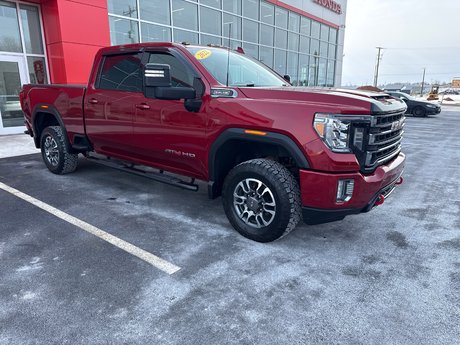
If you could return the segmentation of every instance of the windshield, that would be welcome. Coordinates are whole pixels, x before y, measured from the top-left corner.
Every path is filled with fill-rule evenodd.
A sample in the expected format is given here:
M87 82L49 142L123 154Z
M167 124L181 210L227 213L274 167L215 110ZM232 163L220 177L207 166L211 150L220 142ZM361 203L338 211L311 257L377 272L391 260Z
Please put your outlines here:
M395 96L399 98L405 98L410 100L414 100L416 99L412 96L408 94L404 93L396 93Z
M228 86L252 86L257 87L280 86L288 86L287 82L281 78L268 68L259 62L242 54L220 48L186 47L193 55L213 76L220 84L227 85L227 65L229 65L228 82Z

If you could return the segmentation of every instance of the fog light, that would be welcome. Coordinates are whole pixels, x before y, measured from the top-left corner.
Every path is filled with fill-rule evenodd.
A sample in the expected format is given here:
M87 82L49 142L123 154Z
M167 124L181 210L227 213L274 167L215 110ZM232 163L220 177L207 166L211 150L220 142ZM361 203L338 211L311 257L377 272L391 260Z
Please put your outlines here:
M351 198L353 194L354 186L354 180L352 179L347 179L345 180L340 180L338 181L337 192L336 202L348 202Z

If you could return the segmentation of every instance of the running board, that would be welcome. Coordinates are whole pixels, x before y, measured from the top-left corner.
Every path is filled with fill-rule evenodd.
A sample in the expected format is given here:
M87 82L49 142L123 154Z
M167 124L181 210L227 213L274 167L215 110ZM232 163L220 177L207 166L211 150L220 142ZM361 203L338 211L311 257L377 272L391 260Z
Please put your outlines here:
M146 171L138 168L133 164L113 159L102 159L91 155L87 155L86 158L87 158L98 164L118 170L139 176L151 179L156 181L183 189L193 191L198 191L199 186L193 182L196 180L192 177L191 182L187 182L180 179L176 177L164 174L162 170L158 172L150 171Z

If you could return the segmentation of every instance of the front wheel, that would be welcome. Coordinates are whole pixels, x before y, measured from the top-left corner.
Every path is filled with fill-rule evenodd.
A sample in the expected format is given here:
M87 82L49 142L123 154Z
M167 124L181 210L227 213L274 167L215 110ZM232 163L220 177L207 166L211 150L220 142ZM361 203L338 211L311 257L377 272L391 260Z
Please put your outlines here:
M224 209L231 224L239 233L248 238L260 242L270 242L282 237L294 229L300 220L301 216L300 189L296 180L289 170L279 163L274 161L263 159L254 159L242 163L232 169L225 179L222 196Z
M44 129L41 135L40 145L41 149L42 157L47 167L52 173L59 174L64 174L72 172L76 170L78 162L78 154L70 153L68 140L60 126L51 126Z
M415 107L413 111L413 115L416 117L422 117L426 116L426 111L423 107L419 106Z

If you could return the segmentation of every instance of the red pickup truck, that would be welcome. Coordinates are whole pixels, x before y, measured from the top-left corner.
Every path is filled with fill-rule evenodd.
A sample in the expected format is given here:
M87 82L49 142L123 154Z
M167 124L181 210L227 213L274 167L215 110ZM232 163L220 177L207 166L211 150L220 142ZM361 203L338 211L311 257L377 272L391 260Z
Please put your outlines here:
M325 90L296 87L264 65L240 52L217 47L205 47L168 43L145 43L104 48L97 53L87 86L51 85L24 85L20 98L27 128L50 171L59 175L76 170L79 154L140 174L146 174L157 180L188 189L198 189L194 179L207 181L209 198L222 197L224 211L234 228L248 238L262 242L272 241L293 230L301 218L308 224L316 224L343 219L347 215L365 212L382 203L402 179L405 160L401 147L406 107L403 102L383 94L341 90Z

